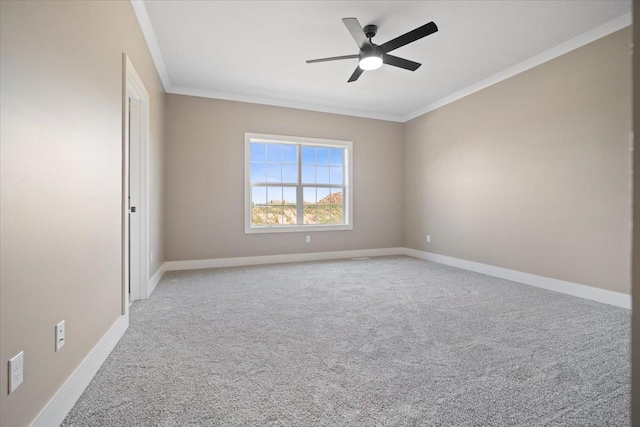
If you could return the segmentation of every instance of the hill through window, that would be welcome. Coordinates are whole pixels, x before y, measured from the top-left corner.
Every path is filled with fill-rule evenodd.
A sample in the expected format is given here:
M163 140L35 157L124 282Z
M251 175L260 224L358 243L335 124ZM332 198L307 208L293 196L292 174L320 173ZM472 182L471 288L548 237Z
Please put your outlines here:
M245 138L245 233L288 231L337 230L352 230L351 187L352 143L348 141L341 141L254 134L246 133Z

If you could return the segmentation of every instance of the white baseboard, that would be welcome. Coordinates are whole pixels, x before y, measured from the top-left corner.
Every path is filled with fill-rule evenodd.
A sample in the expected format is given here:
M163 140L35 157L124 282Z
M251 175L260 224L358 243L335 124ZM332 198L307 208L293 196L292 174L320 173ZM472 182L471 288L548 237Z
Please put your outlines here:
M631 309L631 295L621 293L597 288L589 286L541 276L461 259L412 249L408 248L404 248L404 254L409 256L452 266L512 281L595 301L628 309Z
M165 262L154 277L159 281L165 271L228 267L310 261L364 257L386 256L393 255L406 255L488 275L546 289L628 309L631 309L631 295L602 289L589 286L527 273L461 259L402 247L389 248L293 254L196 260L174 261Z
M339 259L361 257L369 257L395 255L399 255L404 254L404 248L397 247L393 248L372 249L306 253L277 255L242 257L210 259L179 261L171 261L165 262L163 266L165 271L169 271L240 266L297 262Z
M128 316L124 315L119 317L107 332L80 364L72 374L37 416L31 424L32 427L44 427L59 426L82 394L106 359L127 329L129 324Z
M165 267L166 263L163 263L160 267L148 282L146 288L146 297L144 298L149 298L152 292L153 292L157 285L160 281L165 272Z

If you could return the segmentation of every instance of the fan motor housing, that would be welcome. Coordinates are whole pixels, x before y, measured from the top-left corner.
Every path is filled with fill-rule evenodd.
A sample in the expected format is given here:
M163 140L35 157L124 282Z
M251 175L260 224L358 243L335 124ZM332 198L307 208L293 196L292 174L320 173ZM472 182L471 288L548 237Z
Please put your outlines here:
M375 25L369 24L371 25L366 25L363 29L364 32L366 37L370 39L376 35L377 33L378 27Z

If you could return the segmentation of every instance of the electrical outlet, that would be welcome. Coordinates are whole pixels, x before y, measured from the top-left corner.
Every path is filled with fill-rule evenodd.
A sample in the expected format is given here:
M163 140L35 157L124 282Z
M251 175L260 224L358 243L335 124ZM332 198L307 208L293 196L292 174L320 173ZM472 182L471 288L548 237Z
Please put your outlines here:
M429 243L431 240L431 236L429 235L427 235L427 242Z
M311 237L310 235L306 235L306 243L310 243L311 241Z
M17 389L23 382L23 366L24 352L22 351L9 360L9 393L11 393Z
M56 352L62 348L60 347L63 347L65 343L65 321L63 320L55 326L55 350Z

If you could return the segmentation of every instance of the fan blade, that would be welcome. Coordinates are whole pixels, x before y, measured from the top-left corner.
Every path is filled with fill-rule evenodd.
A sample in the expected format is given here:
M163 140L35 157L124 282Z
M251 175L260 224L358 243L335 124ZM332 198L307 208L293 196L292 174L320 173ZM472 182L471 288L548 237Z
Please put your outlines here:
M346 55L344 56L340 56L324 58L318 59L308 60L305 62L310 64L313 63L324 62L340 60L349 59L355 59L359 58L359 55Z
M437 25L433 22L429 22L431 23L426 24L400 36L389 41L381 45L380 48L384 53L389 52L405 45L413 42L429 35L438 31Z
M354 72L349 79L348 82L352 82L357 80L364 71L358 66L355 70Z
M366 37L362 28L359 22L356 18L343 18L342 20L343 22L361 50L367 50L372 49L371 43L369 41Z
M419 63L415 62L398 57L391 55L387 54L383 54L383 63L412 71L414 71L422 65Z

